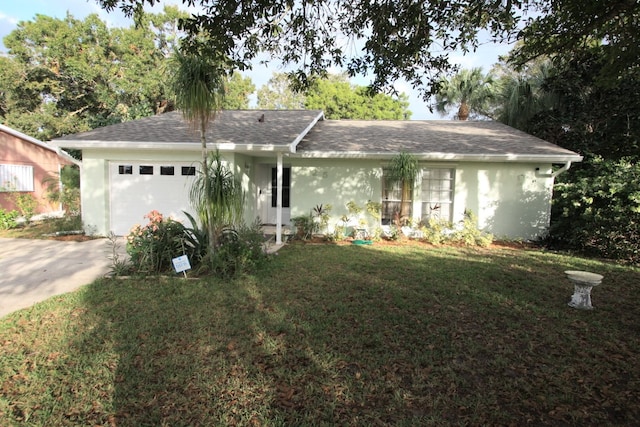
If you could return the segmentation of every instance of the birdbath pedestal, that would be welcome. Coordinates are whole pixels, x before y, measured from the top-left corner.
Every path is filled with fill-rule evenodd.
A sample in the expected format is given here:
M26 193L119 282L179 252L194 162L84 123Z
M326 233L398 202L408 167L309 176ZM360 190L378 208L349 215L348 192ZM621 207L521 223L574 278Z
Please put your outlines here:
M567 278L574 283L574 292L568 305L573 308L590 310L594 308L591 303L591 291L593 287L599 285L603 279L602 275L597 274L584 271L565 271Z

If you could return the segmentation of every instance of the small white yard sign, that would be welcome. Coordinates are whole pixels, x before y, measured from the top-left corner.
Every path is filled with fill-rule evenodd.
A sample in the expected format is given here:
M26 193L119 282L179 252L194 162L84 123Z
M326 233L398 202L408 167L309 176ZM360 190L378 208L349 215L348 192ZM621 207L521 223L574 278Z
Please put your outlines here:
M191 269L191 266L188 257L185 255L171 259L176 273L184 272ZM186 277L186 273L184 273L185 275Z

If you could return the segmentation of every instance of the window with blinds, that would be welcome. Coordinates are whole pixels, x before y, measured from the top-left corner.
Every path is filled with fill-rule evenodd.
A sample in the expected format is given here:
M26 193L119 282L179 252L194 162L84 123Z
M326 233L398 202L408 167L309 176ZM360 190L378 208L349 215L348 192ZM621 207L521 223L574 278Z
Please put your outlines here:
M34 173L33 166L25 165L0 164L0 191L5 192L30 192L34 191Z

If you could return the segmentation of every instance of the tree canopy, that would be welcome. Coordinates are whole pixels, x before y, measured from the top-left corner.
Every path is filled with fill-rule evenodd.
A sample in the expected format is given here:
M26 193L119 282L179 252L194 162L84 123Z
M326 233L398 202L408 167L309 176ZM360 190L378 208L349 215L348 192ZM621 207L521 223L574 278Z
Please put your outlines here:
M513 59L521 64L538 55L569 56L592 41L604 43L612 70L622 71L637 67L640 60L640 44L636 43L640 4L635 0L515 0L428 0L419 1L319 0L312 2L304 0L255 0L248 2L233 0L203 0L198 3L204 11L181 21L181 25L193 45L205 36L213 54L229 58L233 68L246 69L260 52L269 52L272 57L299 67L295 74L300 83L307 84L312 76L324 76L331 67L343 68L351 76L358 74L372 77L372 88L377 89L390 88L394 82L403 79L422 91L425 99L436 93L441 79L456 68L449 62L449 54L456 51L468 52L478 47L481 32L486 31L491 39L501 42L525 41ZM106 11L118 7L129 15L141 16L145 5L153 5L157 0L96 0ZM195 0L183 0L184 4L195 5Z
M346 75L332 75L327 78L317 80L306 90L305 108L310 109L322 109L327 119L352 119L375 120L408 120L410 116L408 97L404 94L400 94L397 98L381 93L371 94L367 87L352 85Z
M316 80L303 92L295 90L286 74L277 72L258 92L258 108L275 109L319 109L324 111L325 117L332 119L401 120L406 120L410 118L412 112L408 108L409 104L407 94L393 96L381 93L373 93L366 87L351 84L345 74L337 75L329 75L325 78Z
M285 73L274 73L267 83L260 88L257 93L257 106L261 109L304 109L305 103L305 95L299 91L295 91L291 88L291 84L290 80Z
M170 59L179 46L181 34L178 28L178 19L188 16L174 7L166 7L162 13L145 15L138 25L125 28L110 28L94 14L80 20L69 14L61 19L38 15L31 21L20 22L15 30L3 39L9 55L0 57L0 121L29 135L45 140L110 124L144 117L173 109L172 93L168 83L170 72ZM255 89L249 78L235 73L228 78L228 90L223 107L229 109L248 108L249 96Z
M458 109L455 118L458 120L466 120L471 116L487 115L488 111L489 105L495 95L496 89L492 73L484 74L481 68L474 68L472 69L464 69L449 79L443 79L440 85L439 91L436 95L436 110L442 114L447 114L453 109Z
M599 256L640 263L640 122L640 76L633 72L622 73L613 81L602 77L610 63L601 46L595 45L590 48L574 53L571 58L561 61L541 57L519 70L512 69L509 64L502 64L493 70L499 75L503 90L494 100L494 112L497 119L562 147L578 152L584 156L583 162L572 165L569 171L558 176L554 190L549 235L546 243L556 248L568 248Z

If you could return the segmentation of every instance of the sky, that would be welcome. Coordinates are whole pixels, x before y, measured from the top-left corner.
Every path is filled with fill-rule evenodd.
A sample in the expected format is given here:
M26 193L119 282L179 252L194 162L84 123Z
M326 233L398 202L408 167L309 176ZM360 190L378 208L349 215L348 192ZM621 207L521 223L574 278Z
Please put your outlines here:
M40 14L58 18L64 18L67 12L77 18L82 19L90 14L95 13L111 27L132 25L132 21L126 17L118 10L108 13L99 7L95 0L0 0L0 40L16 28L18 22L32 20L36 14ZM498 57L508 53L511 46L486 43L480 46L477 51L463 55L462 53L450 55L450 62L458 64L463 68L482 67L484 72L489 71L493 65L498 61ZM400 81L395 83L395 89L408 95L410 104L409 108L412 112L411 120L430 120L443 118L439 114L429 112L428 106L414 90L405 82ZM257 89L267 83L273 72L283 72L282 68L272 65L268 68L257 64L253 69L242 74L251 78ZM164 4L171 4L178 5L181 9L188 10L180 0L164 0L154 7L154 11L160 12ZM365 77L351 79L353 84L364 85L369 83ZM0 42L0 52L6 52L4 45ZM251 103L255 105L255 94L251 99Z

